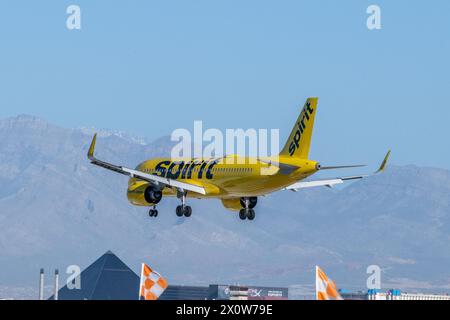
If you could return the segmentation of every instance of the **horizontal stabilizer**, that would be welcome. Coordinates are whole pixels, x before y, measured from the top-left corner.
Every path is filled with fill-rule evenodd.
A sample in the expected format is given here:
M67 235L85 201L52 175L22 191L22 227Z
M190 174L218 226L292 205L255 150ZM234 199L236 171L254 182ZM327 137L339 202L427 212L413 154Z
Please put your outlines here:
M344 165L342 166L320 166L319 169L322 170L341 169L348 168L364 167L368 165Z
M383 160L378 170L371 174L340 177L333 178L329 179L324 179L312 181L300 181L288 186L283 190L291 190L296 191L300 189L305 188L320 186L324 186L331 187L334 185L341 184L346 181L353 180L357 180L361 179L383 172L387 164L391 151L389 150ZM324 167L320 167L320 170L325 169L336 169L345 168L360 167L365 165L354 165L350 166L344 166Z

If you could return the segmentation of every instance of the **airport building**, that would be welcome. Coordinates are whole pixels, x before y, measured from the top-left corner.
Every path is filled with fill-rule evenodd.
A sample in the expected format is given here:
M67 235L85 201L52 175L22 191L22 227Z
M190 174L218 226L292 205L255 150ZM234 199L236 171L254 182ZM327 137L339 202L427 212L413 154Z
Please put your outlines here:
M276 287L245 286L221 285L214 284L203 287L183 286L169 285L165 292L160 296L159 300L288 300L288 288Z
M72 284L68 286L67 284L58 290L58 281L56 277L55 292L49 299L67 300L137 300L139 297L139 285L140 281L139 276L112 252L108 251L80 273L80 287L76 288ZM213 284L208 286L187 286L169 285L159 298L161 300L288 300L288 288L251 286L243 286L221 285ZM41 285L43 288L43 274L41 271Z
M58 273L55 273L55 293L49 299L69 300L139 300L139 276L112 252L108 251L80 273L80 280L81 286L77 288L66 285L59 289L58 280ZM278 287L246 286L212 284L208 286L189 286L169 285L159 298L161 300L289 300L288 288ZM345 300L450 300L450 295L423 294L419 293L408 293L393 289L388 291L374 290L351 292L341 288L340 293ZM40 299L43 299L43 270L41 270L40 279Z
M450 300L450 295L425 294L423 293L412 293L402 292L401 290L393 289L386 291L379 290L375 289L371 289L366 292L358 291L360 292L353 292L355 293L342 291L340 293L342 297L346 300Z
M57 300L137 300L139 297L139 285L140 281L139 276L112 252L108 251L81 272L78 286L76 283L67 284L57 291ZM51 300L55 299L56 292L48 299Z

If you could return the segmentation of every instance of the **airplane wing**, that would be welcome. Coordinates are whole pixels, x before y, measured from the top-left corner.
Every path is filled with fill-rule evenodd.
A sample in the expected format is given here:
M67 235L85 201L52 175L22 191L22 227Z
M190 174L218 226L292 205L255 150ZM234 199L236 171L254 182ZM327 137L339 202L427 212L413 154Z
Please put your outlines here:
M288 190L297 191L300 189L319 186L324 186L331 187L334 185L341 184L349 180L357 180L377 174L384 171L386 165L391 152L390 149L387 153L378 170L372 174L366 175L360 175L352 176L340 177L329 179L324 179L312 181L303 181L297 182L283 189ZM338 168L351 167L353 166L343 166L339 167L327 167L324 169Z
M126 175L140 179L151 183L158 184L162 184L171 187L173 187L181 191L189 191L205 195L207 193L203 187L192 184L187 183L150 174L141 171L120 166L108 163L100 160L94 157L94 152L96 141L97 134L95 134L91 143L87 156L91 163L104 168L110 170Z

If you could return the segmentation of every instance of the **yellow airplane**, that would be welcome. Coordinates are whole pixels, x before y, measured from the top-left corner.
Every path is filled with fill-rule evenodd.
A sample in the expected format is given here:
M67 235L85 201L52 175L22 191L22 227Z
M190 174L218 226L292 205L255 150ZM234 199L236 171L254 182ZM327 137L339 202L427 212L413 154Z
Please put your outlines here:
M320 170L360 167L364 165L330 166L326 167L322 166L316 161L308 159L309 152L318 98L308 98L294 126L284 147L277 157L252 158L235 155L230 155L219 158L205 159L184 159L156 158L144 161L133 169L104 162L94 157L94 150L96 142L96 133L94 136L88 152L88 157L91 163L122 174L130 176L128 184L127 195L129 202L134 205L150 207L149 216L156 217L158 213L156 206L164 196L175 196L181 200L181 204L175 208L177 216L191 217L192 210L190 206L186 205L186 198L215 198L220 199L226 208L235 211L239 211L239 216L242 220L255 218L254 208L257 203L257 198L280 190L291 190L296 191L300 189L318 186L332 186L350 180L361 179L371 175L364 175L341 177L308 181L303 180ZM380 173L384 170L390 154L389 150L378 170L374 174Z

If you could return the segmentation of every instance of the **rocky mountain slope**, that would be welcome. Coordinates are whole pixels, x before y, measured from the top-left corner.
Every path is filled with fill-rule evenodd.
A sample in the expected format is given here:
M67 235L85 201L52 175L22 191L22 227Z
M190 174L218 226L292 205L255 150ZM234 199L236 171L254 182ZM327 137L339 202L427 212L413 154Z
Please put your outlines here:
M64 279L64 270L68 265L77 264L84 268L109 248L134 269L138 271L140 262L145 261L169 278L170 283L183 284L233 283L292 286L302 294L311 290L313 282L313 267L317 264L323 267L341 287L365 289L367 265L376 264L382 268L382 287L422 290L447 291L450 287L450 172L442 169L390 165L384 174L335 190L325 188L311 189L295 193L285 191L261 198L257 208L257 218L252 222L239 220L236 214L225 210L218 201L192 201L193 215L189 219L175 217L174 209L177 202L173 199L162 199L158 219L148 218L146 209L131 207L125 196L127 178L90 165L85 156L91 139L90 130L61 128L38 118L24 115L0 121L0 288L33 287L37 282L39 267L45 267L49 272L58 266ZM102 132L97 144L97 155L115 163L134 166L145 158L168 155L171 144L168 138L161 138L150 144L123 134ZM3 289L4 295L11 291Z

